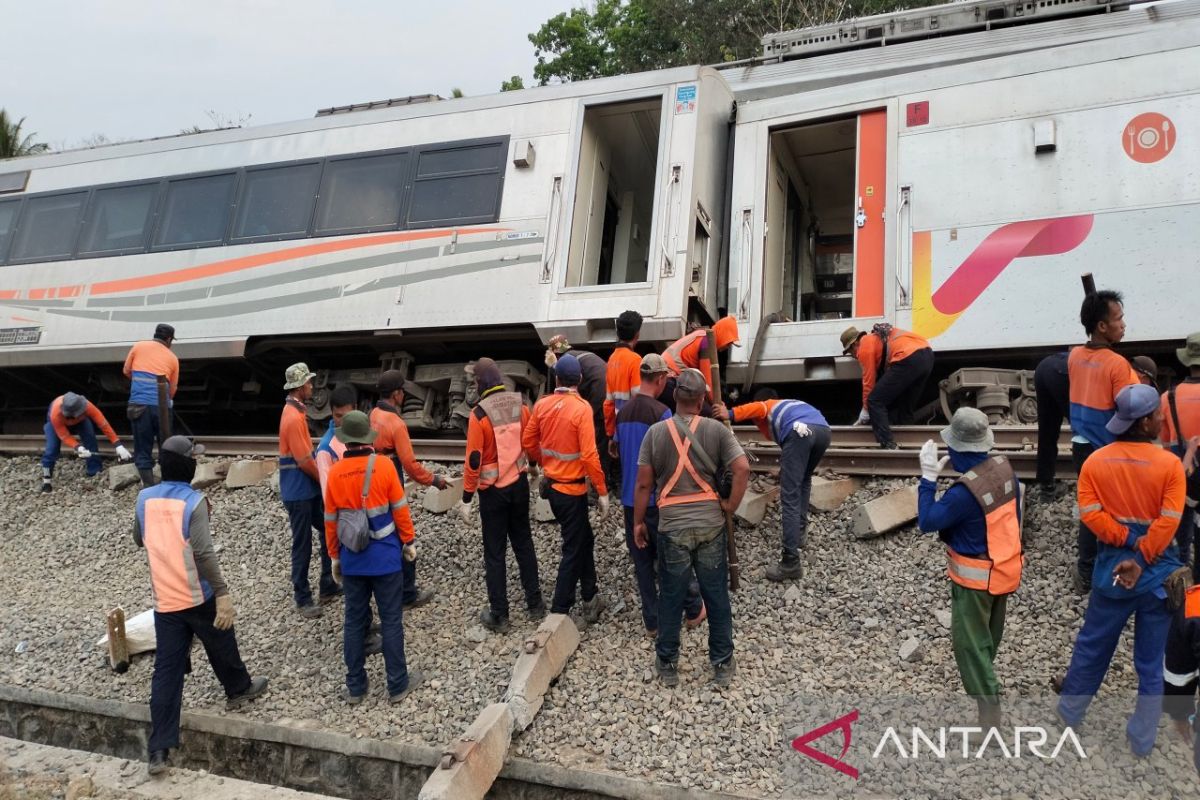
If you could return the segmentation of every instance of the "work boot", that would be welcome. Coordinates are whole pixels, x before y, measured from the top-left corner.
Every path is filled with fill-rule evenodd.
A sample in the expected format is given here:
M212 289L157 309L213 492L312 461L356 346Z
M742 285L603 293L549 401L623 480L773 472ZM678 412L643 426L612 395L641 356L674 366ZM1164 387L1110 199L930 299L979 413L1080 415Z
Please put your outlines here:
M333 602L335 599L344 594L343 588L339 585L333 591L320 593L318 599L319 604L323 606Z
M529 619L535 621L543 619L547 615L548 610L543 599L539 599L535 605L528 606L527 611L527 615Z
M1060 695L1062 694L1065 679L1065 675L1056 675L1051 677L1049 684L1055 694Z
M1072 579L1073 587L1076 593L1082 595L1086 595L1090 593L1091 589L1091 582L1090 578L1085 578L1079 571L1077 567L1072 567Z
M423 589L417 588L416 595L412 601L403 603L403 609L407 611L429 604L435 595L435 591L428 589Z
M767 579L774 582L781 582L787 580L799 580L803 574L803 568L798 553L794 553L784 550L779 563L768 566L765 574Z
M503 616L496 613L489 609L485 609L480 612L479 619L482 625L487 629L495 633L507 633L510 628L509 620L507 616Z
M321 608L311 602L301 606L297 606L298 613L305 619L311 620L320 618L323 613Z
M148 759L148 774L152 776L156 776L161 774L167 770L169 766L169 751L164 749L151 752Z
M606 607L606 603L601 595L598 592L591 600L585 601L582 605L582 617L589 625L596 624L599 620L601 613Z
M348 705L355 706L360 705L365 698L366 692L359 694L351 694L349 689L343 689L342 697Z
M247 703L261 695L265 692L268 686L268 679L265 677L252 678L250 686L243 692L228 698L226 704L226 710L231 711L240 708Z
M383 649L383 640L381 635L376 633L367 637L364 642L364 656L372 656L381 653Z
M52 491L52 469L43 467L42 474L42 481L41 492L47 493Z
M897 443L894 441L889 441L880 444L880 448L886 450L895 450L899 449Z
M424 682L424 674L418 670L409 670L408 677L408 685L403 691L389 696L389 703L393 705L401 703L410 693Z
M1000 728L1003 723L1003 714L1001 702L997 696L995 703L985 698L977 698L977 703L979 723L979 727L982 728L985 734L992 728Z
M679 681L677 664L673 662L666 662L656 656L655 665L655 669L657 674L664 686L669 687L674 687L678 685Z
M157 484L158 482L153 473L153 469L138 469L138 473L144 487L145 488L151 487Z
M733 678L736 673L736 664L732 655L727 660L718 664L714 665L714 671L713 682L719 687L728 687L731 683Z

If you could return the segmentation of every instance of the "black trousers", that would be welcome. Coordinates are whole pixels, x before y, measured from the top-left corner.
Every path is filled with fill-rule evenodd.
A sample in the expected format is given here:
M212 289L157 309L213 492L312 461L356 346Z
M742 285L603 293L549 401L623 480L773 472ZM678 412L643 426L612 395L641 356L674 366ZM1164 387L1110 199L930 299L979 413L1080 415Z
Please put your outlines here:
M934 365L933 349L925 348L915 352L903 359L889 365L877 382L867 398L867 408L876 441L882 445L893 443L891 424L911 424L915 408Z
M568 495L551 488L548 500L555 517L561 528L562 542L561 557L550 612L567 614L575 602L577 582L580 586L580 594L584 603L592 600L597 592L597 579L594 558L594 534L588 518L588 495Z
M1090 591L1092 580L1092 574L1098 546L1095 536L1081 520L1078 527L1077 538L1077 569L1084 589ZM1076 475L1080 472L1083 464L1096 448L1089 443L1072 442L1072 455Z
M155 612L156 651L150 698L151 732L148 747L150 753L179 746L179 730L184 678L190 667L190 652L194 636L200 639L215 674L229 698L244 692L250 687L251 677L240 657L234 629L220 630L213 626L215 615L215 599L211 599L199 606L175 612Z
M1052 486L1054 482L1058 442L1064 420L1069 419L1070 409L1068 371L1067 367L1068 353L1050 355L1039 363L1034 372L1035 393L1038 417L1038 440L1036 482L1044 486Z
M529 481L523 473L516 482L505 487L481 489L479 495L487 591L491 611L500 616L508 616L506 554L510 544L516 559L527 608L534 608L542 603L537 560L532 538L529 516Z

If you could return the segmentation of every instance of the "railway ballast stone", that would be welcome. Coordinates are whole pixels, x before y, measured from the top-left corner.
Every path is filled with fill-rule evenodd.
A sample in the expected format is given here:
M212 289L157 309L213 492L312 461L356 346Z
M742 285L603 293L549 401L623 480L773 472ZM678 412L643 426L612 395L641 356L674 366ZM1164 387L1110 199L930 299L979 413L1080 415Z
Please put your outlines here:
M136 466L132 464L122 464L110 467L107 471L109 488L113 491L118 491L139 482L140 478Z
M229 469L229 463L225 461L207 461L198 464L191 484L194 489L204 489L216 485L225 479Z
M896 490L856 507L852 520L851 530L858 539L866 539L880 536L914 521L917 517L917 502L918 490L914 484Z
M913 663L921 661L924 657L924 648L921 642L914 637L910 637L900 646L899 655L902 661Z
M764 520L768 508L779 493L779 487L777 486L763 493L747 490L741 503L735 511L735 516L740 520L751 526L757 526Z
M461 501L463 480L461 476L447 481L446 487L440 490L432 486L426 489L422 501L423 508L431 513L444 514L456 506Z
M862 481L856 478L848 477L831 479L818 476L813 476L809 501L811 508L821 511L828 512L836 510L845 500L862 486Z
M249 487L256 485L270 478L277 470L277 463L269 460L238 460L229 465L225 483L226 488L233 489Z
M463 761L455 760L448 769L435 768L418 795L419 800L482 800L488 792L504 764L512 736L514 719L510 706L505 703L493 703L485 708L466 730L461 738L447 747L445 752L452 752L458 742L466 741L474 743Z
M580 642L579 630L568 614L549 614L534 634L528 639L513 668L512 676L503 700L512 707L517 729L523 730L529 727L543 703L544 697L552 682L562 671L568 660L578 647Z

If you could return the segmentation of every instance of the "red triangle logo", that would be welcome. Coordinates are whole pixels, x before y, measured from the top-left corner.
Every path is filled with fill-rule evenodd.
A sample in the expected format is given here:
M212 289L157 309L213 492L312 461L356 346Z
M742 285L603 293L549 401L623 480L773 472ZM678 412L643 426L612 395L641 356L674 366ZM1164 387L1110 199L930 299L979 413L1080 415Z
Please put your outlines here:
M855 710L820 727L814 729L792 740L791 745L795 750L854 779L858 779L860 773L857 769L841 760L849 750L852 735L851 726L859 717L859 710ZM821 738L832 732L841 730L843 742L840 755L836 758L809 746L809 743Z

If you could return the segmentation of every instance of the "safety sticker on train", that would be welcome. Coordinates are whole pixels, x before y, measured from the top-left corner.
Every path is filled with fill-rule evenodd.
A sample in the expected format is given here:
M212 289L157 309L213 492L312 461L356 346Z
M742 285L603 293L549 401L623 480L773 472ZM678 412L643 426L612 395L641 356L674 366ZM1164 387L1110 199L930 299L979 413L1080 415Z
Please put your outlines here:
M696 107L697 87L692 84L677 87L676 91L675 106L675 114L682 114L693 113Z

